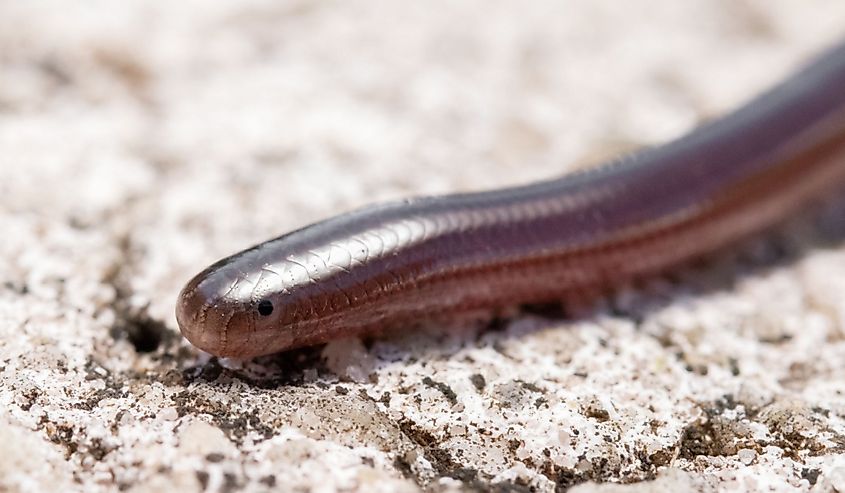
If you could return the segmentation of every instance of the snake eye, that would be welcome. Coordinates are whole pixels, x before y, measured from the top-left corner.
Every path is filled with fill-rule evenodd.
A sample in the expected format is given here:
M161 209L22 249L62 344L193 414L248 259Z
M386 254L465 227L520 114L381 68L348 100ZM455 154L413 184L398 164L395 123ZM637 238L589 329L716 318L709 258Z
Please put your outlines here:
M270 300L265 299L258 302L257 308L258 312L261 316L267 316L271 315L274 309L273 304Z

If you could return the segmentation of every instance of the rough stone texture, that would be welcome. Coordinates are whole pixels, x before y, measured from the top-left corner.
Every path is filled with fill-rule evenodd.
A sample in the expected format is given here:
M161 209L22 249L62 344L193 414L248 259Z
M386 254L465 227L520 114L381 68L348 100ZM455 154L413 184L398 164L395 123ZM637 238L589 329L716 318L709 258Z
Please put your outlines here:
M845 249L841 207L729 257L618 293L577 321L524 313L497 329L407 334L371 344L353 340L250 362L219 361L196 351L180 338L172 314L175 294L188 277L217 258L305 223L373 201L412 195L487 188L548 177L636 146L660 143L740 103L845 31L845 3L838 1L568 1L252 1L239 2L0 2L0 472L0 490L181 491L554 491L591 492L845 490Z

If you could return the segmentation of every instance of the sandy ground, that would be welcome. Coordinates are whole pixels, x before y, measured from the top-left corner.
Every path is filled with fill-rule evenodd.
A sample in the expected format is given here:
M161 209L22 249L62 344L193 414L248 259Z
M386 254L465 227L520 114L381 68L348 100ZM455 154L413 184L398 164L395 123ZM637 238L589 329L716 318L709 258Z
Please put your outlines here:
M0 490L5 491L268 491L606 491L845 491L845 244L836 230L841 207L727 258L618 294L585 318L568 322L525 313L497 330L403 335L369 345L353 340L250 362L219 361L195 350L180 337L173 315L175 294L190 276L215 259L308 222L381 199L493 187L549 177L630 148L663 142L739 104L845 33L845 3L840 1L466 1L357 1L14 2L0 0Z

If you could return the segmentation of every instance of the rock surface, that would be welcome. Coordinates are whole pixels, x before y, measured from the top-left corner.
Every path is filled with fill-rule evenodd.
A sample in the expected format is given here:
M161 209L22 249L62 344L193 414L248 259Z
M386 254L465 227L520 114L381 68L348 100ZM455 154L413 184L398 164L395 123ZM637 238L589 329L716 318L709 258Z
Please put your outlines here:
M742 252L618 294L574 322L524 313L497 330L407 334L370 344L349 340L251 362L221 361L199 353L180 338L172 313L175 294L189 276L219 257L314 220L377 200L498 186L551 176L634 147L660 143L741 103L845 32L845 3L837 1L571 1L273 1L116 3L0 2L0 473L0 490L9 491L370 491L579 491L845 491L845 249L841 207Z

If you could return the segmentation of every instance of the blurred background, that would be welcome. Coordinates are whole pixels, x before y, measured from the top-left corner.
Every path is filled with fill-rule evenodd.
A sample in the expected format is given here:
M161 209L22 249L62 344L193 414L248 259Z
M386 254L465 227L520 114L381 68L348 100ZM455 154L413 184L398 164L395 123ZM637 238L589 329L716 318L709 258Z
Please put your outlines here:
M392 0L92 1L81 2L0 0L0 305L3 361L16 390L0 392L4 403L25 398L28 383L15 368L29 368L47 397L39 406L56 405L52 416L78 423L73 450L86 451L100 418L63 407L64 396L48 382L88 390L88 377L57 376L55 368L101 368L124 376L157 374L137 386L165 380L164 357L140 358L119 336L128 325L155 327L154 336L180 348L185 362L197 357L179 338L172 312L176 293L187 278L216 259L315 220L376 201L412 196L484 189L552 177L638 147L659 144L733 108L797 68L808 57L845 36L845 3L840 0L653 0L634 2L607 0L433 0L413 3ZM65 477L89 485L156 477L160 463L175 464L177 452L165 444L138 463L125 447ZM136 415L165 413L172 408L151 398L132 408ZM21 403L14 418L39 431L43 422ZM112 439L133 447L147 439L140 434ZM48 457L37 439L29 457ZM76 468L90 456L68 451Z

